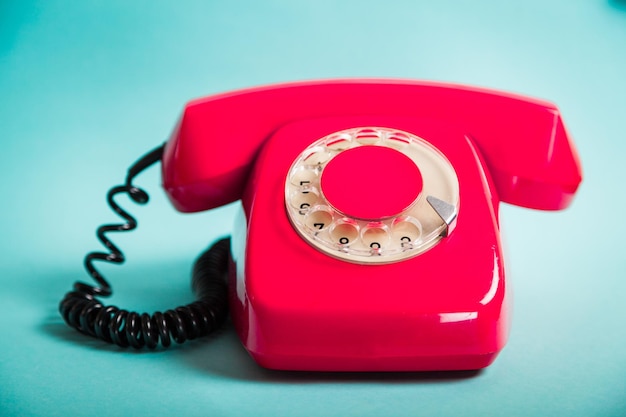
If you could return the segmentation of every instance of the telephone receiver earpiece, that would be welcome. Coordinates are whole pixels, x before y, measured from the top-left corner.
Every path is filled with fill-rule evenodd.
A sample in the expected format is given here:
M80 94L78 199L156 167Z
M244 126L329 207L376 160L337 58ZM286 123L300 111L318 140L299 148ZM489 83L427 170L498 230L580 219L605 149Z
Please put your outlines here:
M91 252L84 261L98 287L78 282L59 307L66 322L81 332L121 346L156 348L206 335L220 326L229 308L233 323L245 349L258 364L271 369L335 371L416 371L481 369L491 364L506 343L509 327L510 287L505 278L498 212L500 201L541 210L562 210L570 204L582 179L580 160L556 106L548 102L480 88L409 80L330 80L276 85L236 91L188 102L168 142L147 154L130 168L125 185L112 188L107 198L112 208L126 222L99 227L97 235L109 252ZM163 187L174 206L183 213L206 210L240 200L232 238L219 241L199 258L194 269L193 286L200 300L187 306L152 314L131 312L101 303L96 297L111 295L110 286L94 266L92 261L123 262L124 255L106 236L109 232L134 230L136 221L114 201L117 194L126 193L137 205L149 202L148 193L132 184L135 176L158 161L162 161Z

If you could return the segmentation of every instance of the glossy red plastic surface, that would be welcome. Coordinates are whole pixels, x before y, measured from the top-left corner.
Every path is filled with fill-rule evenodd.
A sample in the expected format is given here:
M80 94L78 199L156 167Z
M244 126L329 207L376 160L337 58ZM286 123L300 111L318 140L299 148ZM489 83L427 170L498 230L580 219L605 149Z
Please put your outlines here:
M235 262L239 270L232 278L233 299L231 305L235 325L245 346L258 363L266 367L280 369L362 371L395 370L441 370L482 368L491 362L504 345L507 335L507 295L497 223L497 208L490 192L489 175L480 161L477 149L461 130L418 119L371 116L367 117L308 120L287 125L277 131L266 144L256 164L243 199L244 216L233 239ZM284 213L282 191L289 166L304 146L325 134L355 126L391 126L427 139L447 156L459 176L461 206L455 231L429 251L409 260L383 265L359 265L332 258L315 249L297 235Z
M557 108L551 103L483 89L444 84L401 80L339 80L285 84L237 91L192 101L186 107L182 117L166 147L163 163L163 184L174 205L181 211L190 212L213 208L239 199L248 177L251 162L258 153L263 143L274 131L287 123L302 119L321 117L371 115L417 117L434 120L457 126L473 138L484 157L502 201L526 207L549 210L562 209L569 204L581 180L581 169L575 149L569 139Z
M242 198L242 212L233 235L233 267L231 271L231 307L233 322L245 347L259 364L270 368L300 370L393 371L477 369L489 365L504 345L508 334L508 286L505 280L498 222L499 201L540 209L562 209L569 204L581 180L580 162L555 106L549 103L481 89L408 81L334 81L279 85L219 95L190 103L167 145L163 163L164 188L179 211L201 211ZM376 265L361 265L333 258L312 247L297 234L285 214L284 189L288 169L303 149L329 133L361 126L382 126L410 132L430 142L448 158L459 179L460 206L454 231L428 251L406 261Z
M370 220L381 219L397 215L409 207L417 198L422 189L423 181L419 169L411 159L400 152L390 148L375 146L364 146L351 149L341 153L332 159L324 170L321 179L321 190L326 198L333 207L349 217Z

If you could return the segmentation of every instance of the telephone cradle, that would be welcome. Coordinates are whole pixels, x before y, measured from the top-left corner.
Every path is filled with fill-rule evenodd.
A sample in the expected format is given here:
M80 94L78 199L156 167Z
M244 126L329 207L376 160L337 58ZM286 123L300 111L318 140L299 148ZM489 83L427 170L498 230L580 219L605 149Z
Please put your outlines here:
M239 200L237 217L227 253L228 303L233 324L246 350L258 364L271 369L333 371L416 371L481 369L492 363L505 344L509 328L510 289L505 275L498 214L500 202L541 210L562 210L570 204L583 177L579 157L555 104L487 89L448 84L405 80L329 80L284 84L241 90L188 102L169 140L141 168L161 159L164 191L179 212L195 212L212 209ZM122 345L155 347L184 339L187 321L198 322L199 307L185 312L142 315L64 300L60 307L65 320L82 331ZM90 273L106 291L76 283L74 294L91 290L91 298L111 293L108 284L91 265ZM124 190L139 204L148 199L130 183L138 168L130 175ZM226 316L206 310L205 322ZM92 253L90 260L104 260Z

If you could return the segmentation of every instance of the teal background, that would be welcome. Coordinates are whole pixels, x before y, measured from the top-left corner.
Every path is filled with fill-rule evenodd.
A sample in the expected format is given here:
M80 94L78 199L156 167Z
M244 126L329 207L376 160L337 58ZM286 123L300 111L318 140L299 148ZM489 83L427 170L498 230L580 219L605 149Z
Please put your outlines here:
M623 208L626 204L624 164L626 104L626 2L601 0L345 1L11 1L0 1L0 416L169 416L173 415L252 416L626 416L626 286ZM106 189L123 181L126 169L135 159L167 138L185 102L194 97L261 84L304 79L361 76L403 77L447 81L490 87L549 99L559 105L582 158L586 178L573 205L565 212L545 213L503 205L501 215L508 256L508 279L514 289L513 323L509 343L493 365L479 374L331 374L272 372L257 367L241 347L230 325L215 337L166 351L138 352L110 347L66 329L57 312L58 301L75 280L88 280L81 265L85 252L101 248L93 233L100 223L118 220L105 205ZM137 309L163 309L191 301L188 278L193 258L212 240L231 231L234 206L192 215L175 213L160 190L158 169L151 169L136 180L151 192L151 205L139 207L128 204L141 221L139 231L115 239L129 257L125 266L102 267L115 289L111 302Z

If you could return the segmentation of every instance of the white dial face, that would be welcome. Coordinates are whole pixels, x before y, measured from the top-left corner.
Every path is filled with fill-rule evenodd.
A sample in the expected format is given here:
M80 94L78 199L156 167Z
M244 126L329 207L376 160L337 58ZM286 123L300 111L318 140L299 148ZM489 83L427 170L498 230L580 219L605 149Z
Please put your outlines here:
M390 263L413 257L431 248L452 232L459 209L459 185L454 169L442 153L426 141L412 134L394 129L381 127L359 127L334 133L318 140L304 150L290 168L285 185L285 199L288 216L296 231L315 248L334 257L357 263Z

